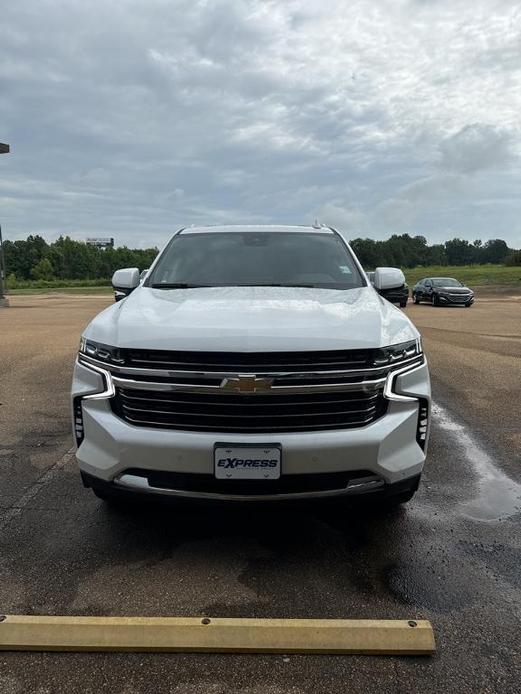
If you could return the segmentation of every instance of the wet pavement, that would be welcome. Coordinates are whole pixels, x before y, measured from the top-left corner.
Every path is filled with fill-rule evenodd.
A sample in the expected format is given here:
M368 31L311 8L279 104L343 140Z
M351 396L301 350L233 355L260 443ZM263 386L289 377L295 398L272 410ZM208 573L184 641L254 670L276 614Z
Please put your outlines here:
M0 692L242 692L274 694L281 692L518 692L521 670L519 640L521 609L521 477L516 425L510 414L520 363L513 320L512 335L494 342L502 354L493 353L478 324L490 326L499 309L493 302L477 312L449 308L434 314L428 305L406 309L423 331L432 369L436 404L428 463L420 490L411 504L391 512L377 509L224 512L180 511L173 508L111 510L81 487L70 449L66 403L71 358L82 326L107 300L79 298L48 301L25 298L25 307L0 317L0 612L45 614L178 615L272 617L428 618L433 622L439 652L432 658L390 657L151 654L50 654L0 653ZM435 322L460 320L460 334L474 332L467 347L458 344ZM486 407L477 396L480 378L490 395L511 388L513 393ZM509 383L497 381L502 370L488 369L478 378L475 373L480 345L483 368L500 358Z

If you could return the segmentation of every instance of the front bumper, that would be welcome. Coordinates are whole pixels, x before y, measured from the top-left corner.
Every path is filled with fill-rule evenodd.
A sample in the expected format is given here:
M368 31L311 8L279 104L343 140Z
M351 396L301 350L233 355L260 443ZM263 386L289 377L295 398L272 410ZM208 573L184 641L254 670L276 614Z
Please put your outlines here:
M213 448L216 441L224 441L235 444L265 444L267 440L273 443L274 435L192 432L132 426L115 415L110 406L110 393L101 374L78 362L75 367L72 394L76 421L81 407L82 437L75 456L87 485L141 493L192 498L231 500L300 498L295 493L279 494L242 495L157 487L151 487L146 478L146 470L206 476L213 476ZM353 473L353 479L368 477L370 485L344 484L339 488L305 492L307 498L342 496L387 490L403 483L407 489L416 483L424 465L428 434L421 446L418 441L421 402L430 409L430 386L427 363L394 377L387 414L370 424L359 428L312 432L276 434L276 438L282 449L282 475L286 480L292 476L335 473ZM132 474L139 469L140 475Z
M383 499L418 490L421 474L388 485L379 480L353 480L353 484L341 489L308 492L247 494L198 492L168 487L151 486L143 475L135 476L132 470L119 476L113 482L108 482L81 471L82 480L85 487L92 488L113 498L130 499L174 499L178 502L197 502L203 504L220 502L240 504L249 503L278 503L282 502L300 504L309 502L330 504L344 501L350 498Z
M463 305L470 304L474 303L474 295L462 295L438 295L438 299L440 303L448 305L452 304L457 305Z

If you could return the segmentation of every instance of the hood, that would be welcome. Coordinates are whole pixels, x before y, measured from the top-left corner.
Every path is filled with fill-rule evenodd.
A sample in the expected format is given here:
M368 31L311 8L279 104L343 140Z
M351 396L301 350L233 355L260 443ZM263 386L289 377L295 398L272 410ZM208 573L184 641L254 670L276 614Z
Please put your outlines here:
M372 287L344 290L278 287L218 287L165 290L140 286L127 298L107 308L91 322L84 334L89 339L123 348L207 351L289 351L375 348L403 342L416 338L420 335L411 322L402 312L380 297Z
M434 287L439 291L449 292L452 294L468 294L471 290L467 287L466 286L460 287L449 286L445 286L443 287Z

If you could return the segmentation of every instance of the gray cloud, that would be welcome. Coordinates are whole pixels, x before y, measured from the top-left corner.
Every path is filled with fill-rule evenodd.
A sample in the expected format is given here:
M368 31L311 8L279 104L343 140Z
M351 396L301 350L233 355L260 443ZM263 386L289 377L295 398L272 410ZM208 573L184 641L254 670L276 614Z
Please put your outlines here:
M72 0L17 0L2 9L2 40L0 44L0 140L10 141L13 154L0 157L0 215L6 235L12 239L29 233L116 236L118 242L140 245L162 242L180 224L252 221L311 222L316 215L349 231L382 238L393 232L413 231L437 240L450 233L466 237L504 236L513 245L521 245L519 126L521 66L517 49L521 27L517 3L504 0L441 0L435 3L356 0L351 3L260 0L122 0L118 3Z
M464 174L477 172L489 168L504 167L515 161L516 156L513 150L514 142L512 133L489 125L476 123L466 126L456 133L442 141L439 146L441 157L440 163L441 167L447 170Z

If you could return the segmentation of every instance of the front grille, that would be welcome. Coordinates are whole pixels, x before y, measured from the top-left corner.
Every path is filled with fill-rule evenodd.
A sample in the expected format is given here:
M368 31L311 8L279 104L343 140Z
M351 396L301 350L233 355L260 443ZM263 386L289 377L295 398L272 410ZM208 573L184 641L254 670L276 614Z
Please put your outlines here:
M127 367L163 369L181 371L223 372L224 371L253 373L315 371L338 371L348 369L361 369L371 367L377 350L349 350L314 352L270 352L266 353L200 352L184 352L161 350L147 350L128 349L120 351Z
M360 384L360 390L290 394L255 393L247 394L218 392L214 394L178 391L172 392L119 387L111 401L113 410L116 414L132 425L191 431L204 431L248 433L293 432L315 431L361 427L373 422L385 413L387 405L381 390L369 389Z
M169 471L152 471L144 469L127 469L123 474L133 475L147 479L149 486L158 489L166 489L189 492L197 492L230 495L264 495L315 492L346 489L349 485L364 480L378 480L376 476L369 471L365 470L331 473L317 473L290 475L282 475L278 480L220 480L209 474L167 472Z
M387 411L388 400L384 396L384 389L389 373L403 365L413 368L424 360L417 340L377 349L311 352L226 353L222 352L183 352L160 350L121 349L117 364L103 364L104 368L111 370L115 394L110 400L113 413L134 426L189 431L233 433L308 432L363 427L382 417Z
M469 300L470 299L470 295L457 293L449 293L448 297L452 300L450 301L459 302L465 302Z

